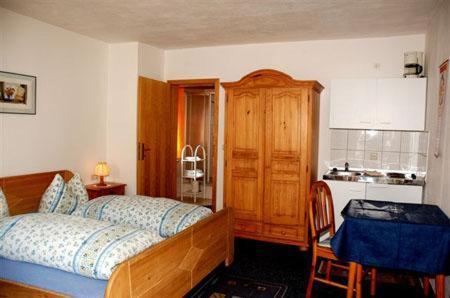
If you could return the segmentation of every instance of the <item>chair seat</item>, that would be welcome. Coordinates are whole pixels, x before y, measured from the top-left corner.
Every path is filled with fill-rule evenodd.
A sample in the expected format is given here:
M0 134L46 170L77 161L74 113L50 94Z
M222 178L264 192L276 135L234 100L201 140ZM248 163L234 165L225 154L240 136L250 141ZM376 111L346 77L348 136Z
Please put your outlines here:
M331 248L331 237L328 237L318 242L318 246L327 248Z

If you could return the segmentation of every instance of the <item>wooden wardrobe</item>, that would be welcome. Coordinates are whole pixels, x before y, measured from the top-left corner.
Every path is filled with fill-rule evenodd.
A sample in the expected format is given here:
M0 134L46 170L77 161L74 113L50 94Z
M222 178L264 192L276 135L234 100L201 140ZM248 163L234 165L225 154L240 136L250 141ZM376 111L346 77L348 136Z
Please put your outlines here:
M324 88L316 81L303 81L295 80L288 75L274 70L258 70L247 75L237 82L221 83L226 92L225 165L225 192L224 197L225 205L235 209L235 236L252 239L296 245L303 249L308 248L308 231L307 200L311 182L316 177L318 148L319 108L320 91Z

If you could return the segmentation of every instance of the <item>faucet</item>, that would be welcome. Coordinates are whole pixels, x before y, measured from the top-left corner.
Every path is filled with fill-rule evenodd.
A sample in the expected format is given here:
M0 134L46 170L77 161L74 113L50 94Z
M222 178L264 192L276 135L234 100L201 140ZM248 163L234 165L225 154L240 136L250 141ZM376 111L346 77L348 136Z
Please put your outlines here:
M347 162L345 162L344 167L345 167L345 171L348 172L349 170L349 163Z

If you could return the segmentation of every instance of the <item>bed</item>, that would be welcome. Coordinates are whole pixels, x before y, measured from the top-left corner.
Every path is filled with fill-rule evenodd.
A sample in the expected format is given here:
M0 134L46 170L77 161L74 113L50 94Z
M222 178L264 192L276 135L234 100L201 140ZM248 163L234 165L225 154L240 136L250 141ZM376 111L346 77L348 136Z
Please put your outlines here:
M105 292L103 297L181 297L196 285L214 269L224 261L226 266L232 264L234 253L233 214L231 209L226 208L202 220L171 237L147 249L117 266L109 279L102 283L91 284L81 276L67 275L67 283L79 287L86 285L86 290ZM0 178L0 184L6 196L11 215L22 214L36 212L41 196L54 177L58 172L67 182L73 175L69 170L58 171L3 178ZM16 275L13 279L14 271L10 272L10 276L0 275L0 297L66 297L63 290L48 290L33 284L32 279L53 274L52 269L45 267L49 271L44 274L39 274L43 269L33 264L11 261L0 258L0 267L5 268L17 268ZM25 275L17 272L27 272L26 282L22 280Z

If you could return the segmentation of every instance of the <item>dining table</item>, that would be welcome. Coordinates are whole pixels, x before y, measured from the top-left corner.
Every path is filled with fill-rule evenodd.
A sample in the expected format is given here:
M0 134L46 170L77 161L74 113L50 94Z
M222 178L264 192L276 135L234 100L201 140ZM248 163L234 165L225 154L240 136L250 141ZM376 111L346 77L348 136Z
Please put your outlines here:
M419 273L423 277L425 295L429 293L429 278L436 278L436 298L445 298L445 276L450 274L450 219L437 205L401 203L387 201L361 200L350 200L341 213L345 220L331 240L331 247L334 253L340 260L356 264L356 297L360 298L362 293L363 267L381 268Z

